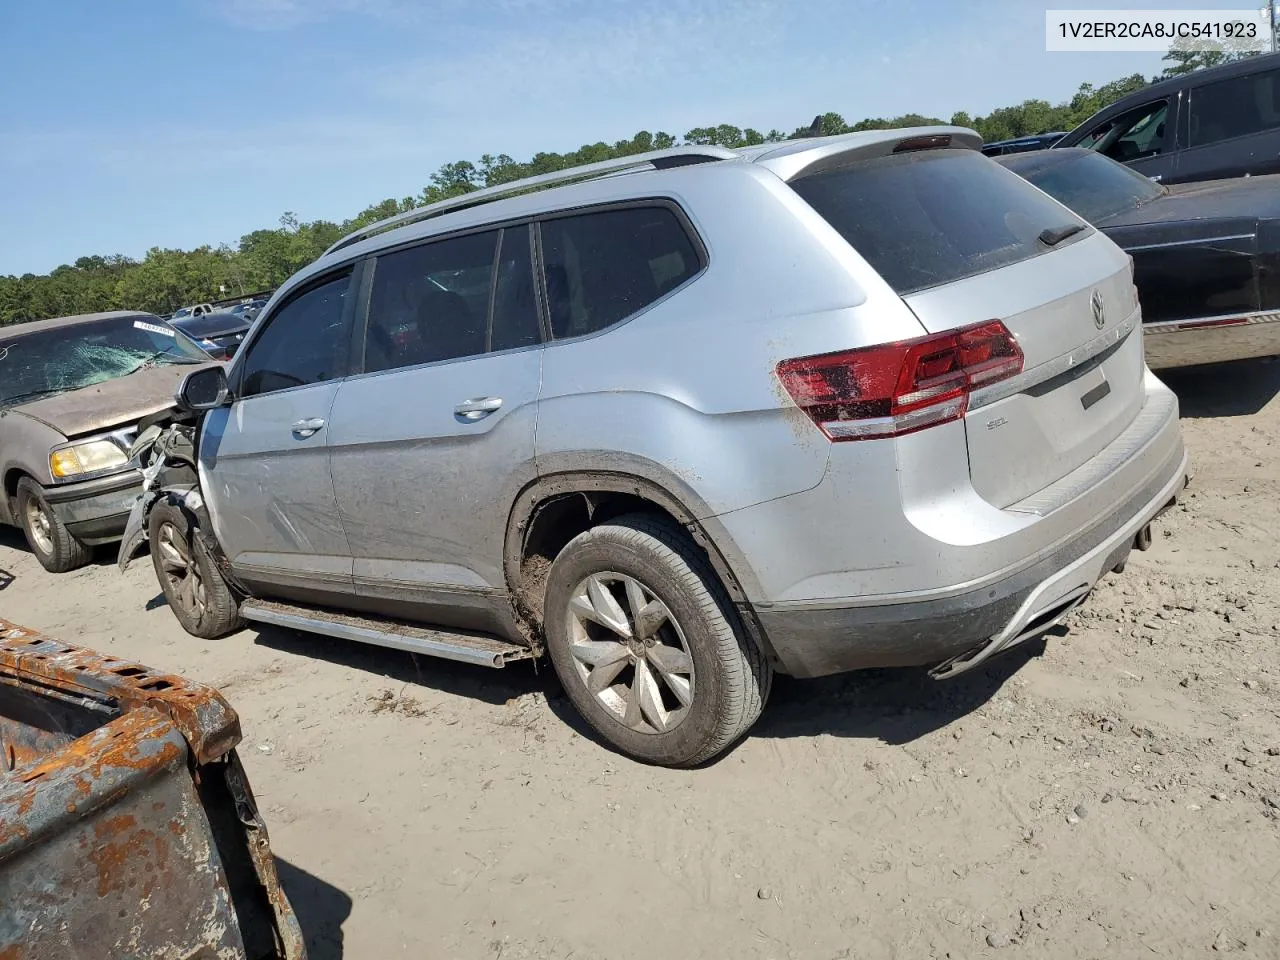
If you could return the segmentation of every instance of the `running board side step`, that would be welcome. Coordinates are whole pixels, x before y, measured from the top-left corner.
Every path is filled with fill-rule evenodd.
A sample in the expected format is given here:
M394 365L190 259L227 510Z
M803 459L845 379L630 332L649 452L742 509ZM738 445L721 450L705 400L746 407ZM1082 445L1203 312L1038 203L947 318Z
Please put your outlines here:
M442 630L374 617L366 617L249 598L241 604L240 615L250 621L446 659L500 669L513 660L533 659L534 652L529 648L478 634Z

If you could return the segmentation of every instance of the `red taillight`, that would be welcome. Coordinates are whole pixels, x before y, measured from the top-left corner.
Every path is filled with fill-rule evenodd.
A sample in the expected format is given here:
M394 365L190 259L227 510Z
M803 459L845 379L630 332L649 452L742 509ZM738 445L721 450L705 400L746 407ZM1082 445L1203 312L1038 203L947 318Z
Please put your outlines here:
M920 339L784 361L777 366L779 378L796 404L808 414L828 438L834 441L880 438L900 435L963 417L971 390L1017 375L1023 368L1023 355L1015 339L1001 321L992 321L976 326Z

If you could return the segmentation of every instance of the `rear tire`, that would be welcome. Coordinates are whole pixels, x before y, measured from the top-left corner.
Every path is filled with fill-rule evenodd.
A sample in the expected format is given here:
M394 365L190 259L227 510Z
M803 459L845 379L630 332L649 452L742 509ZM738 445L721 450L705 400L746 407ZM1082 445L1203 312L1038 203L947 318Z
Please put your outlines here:
M153 506L148 523L151 556L156 575L169 606L187 633L202 639L217 639L241 628L244 622L239 615L239 603L213 560L194 538L194 527L185 511L174 502L162 501Z
M28 545L45 570L55 573L67 572L87 565L92 559L92 548L75 538L53 511L45 499L42 489L34 480L24 477L18 483L16 500L19 520Z
M710 564L681 527L665 518L635 513L606 522L573 538L555 559L549 573L544 611L544 624L549 656L568 697L594 730L609 743L638 761L676 767L695 766L717 756L742 737L760 715L771 687L772 669L747 632Z

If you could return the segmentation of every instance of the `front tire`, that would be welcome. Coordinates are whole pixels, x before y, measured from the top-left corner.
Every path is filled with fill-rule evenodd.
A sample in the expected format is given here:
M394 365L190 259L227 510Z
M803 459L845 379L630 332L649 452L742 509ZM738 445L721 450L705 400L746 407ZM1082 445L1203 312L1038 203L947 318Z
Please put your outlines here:
M92 548L75 538L53 511L45 499L42 489L34 480L24 477L18 482L17 495L18 516L28 545L45 570L55 573L67 572L87 565L92 559Z
M201 639L217 639L243 627L238 601L211 557L195 540L193 527L186 512L176 503L161 501L154 506L149 517L148 528L153 566L167 602L179 622L188 633Z
M710 564L679 525L660 517L634 513L597 526L573 538L555 559L549 573L544 611L544 624L549 656L570 700L598 734L621 751L643 762L680 767L699 765L723 752L744 734L761 713L771 685L772 669L745 629Z

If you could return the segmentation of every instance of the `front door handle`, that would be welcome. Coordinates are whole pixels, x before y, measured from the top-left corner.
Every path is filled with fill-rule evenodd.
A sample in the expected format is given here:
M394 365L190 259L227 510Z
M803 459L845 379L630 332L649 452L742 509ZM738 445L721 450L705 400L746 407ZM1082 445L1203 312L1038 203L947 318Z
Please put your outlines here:
M479 420L498 410L503 403L502 399L493 397L484 397L470 400L458 404L454 409L455 415L467 421L474 421Z
M292 431L295 436L304 439L311 437L325 426L325 420L320 418L311 418L297 421L293 426Z

